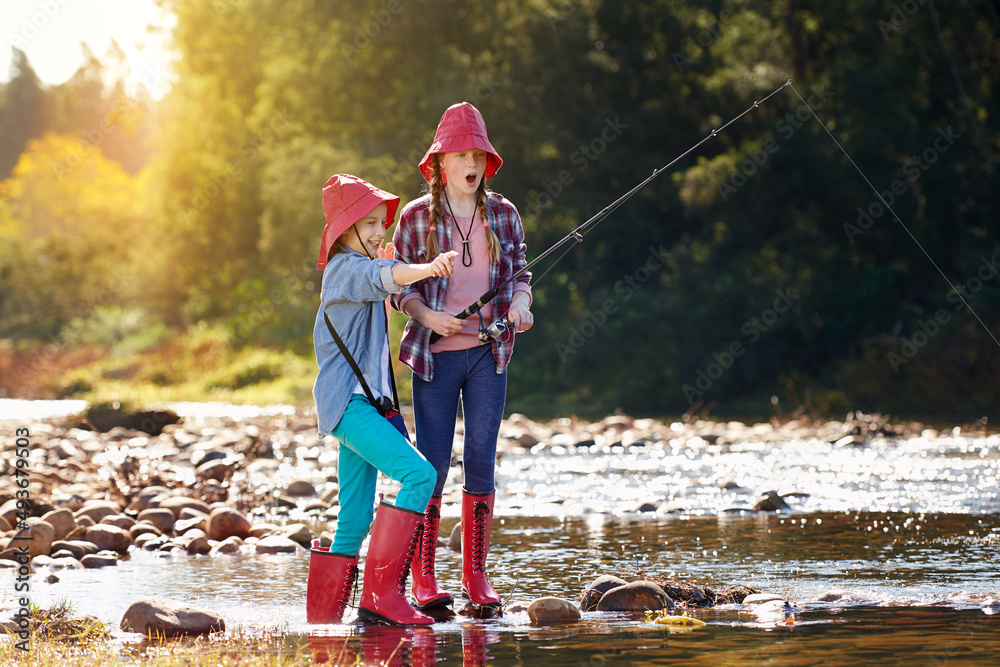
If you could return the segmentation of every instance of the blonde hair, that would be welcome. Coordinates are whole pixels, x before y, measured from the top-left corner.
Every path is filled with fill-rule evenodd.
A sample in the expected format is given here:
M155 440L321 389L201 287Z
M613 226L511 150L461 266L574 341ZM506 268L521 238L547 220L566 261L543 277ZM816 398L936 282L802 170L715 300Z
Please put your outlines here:
M441 198L444 185L440 169L439 154L434 154L431 161L432 171L428 186L430 197L428 212L427 261L431 260L438 255L440 251L437 239L436 228L441 218ZM476 210L485 228L487 238L489 254L494 261L499 261L500 253L500 243L495 231L488 224L486 204L487 194L492 193L486 186L484 175L477 190L477 205Z

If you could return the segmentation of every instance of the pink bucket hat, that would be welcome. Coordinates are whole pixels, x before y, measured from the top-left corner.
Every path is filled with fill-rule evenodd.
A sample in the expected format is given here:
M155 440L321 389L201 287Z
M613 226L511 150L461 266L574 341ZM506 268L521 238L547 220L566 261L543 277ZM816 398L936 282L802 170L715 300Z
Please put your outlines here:
M434 154L479 149L487 153L487 163L484 180L492 178L502 165L502 160L489 141L484 119L478 109L468 102L451 105L442 115L432 144L419 164L419 169L426 180L430 180L432 173L431 161Z
M325 269L332 246L341 235L366 214L383 202L387 203L386 229L393 224L400 198L376 187L356 176L345 174L335 174L323 186L323 206L326 223L323 230L317 266L318 271Z

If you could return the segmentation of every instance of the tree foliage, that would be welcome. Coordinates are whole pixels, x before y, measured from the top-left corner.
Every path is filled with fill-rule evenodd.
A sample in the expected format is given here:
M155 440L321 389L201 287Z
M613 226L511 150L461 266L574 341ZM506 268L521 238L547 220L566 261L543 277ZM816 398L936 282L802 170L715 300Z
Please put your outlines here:
M660 414L710 410L739 414L803 406L823 414L856 407L927 415L976 416L996 413L1000 279L996 276L1000 94L1000 10L994 0L945 5L932 0L830 3L815 0L711 1L500 0L484 4L411 0L203 2L160 1L176 15L176 85L156 106L157 140L136 196L157 242L145 264L144 305L175 326L207 318L227 322L236 339L308 348L319 275L312 269L322 220L319 188L332 173L352 172L411 200L425 184L415 168L445 107L466 99L482 110L504 165L492 185L520 207L532 257L790 78L795 82L666 172L588 234L584 243L535 271L535 329L519 338L510 384L509 407L550 412L615 409ZM36 137L24 110L38 104L39 85L22 59L18 76L4 89L2 123ZM8 184L0 204L0 225L26 225L24 203ZM97 108L110 97L81 75L73 95ZM104 255L117 258L127 251L111 240ZM33 203L32 219L51 215Z

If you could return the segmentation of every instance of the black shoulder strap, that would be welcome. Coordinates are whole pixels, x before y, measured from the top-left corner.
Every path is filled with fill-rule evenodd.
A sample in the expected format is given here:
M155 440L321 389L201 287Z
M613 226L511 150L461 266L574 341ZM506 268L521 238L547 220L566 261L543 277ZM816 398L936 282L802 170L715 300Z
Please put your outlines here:
M376 402L373 394L362 372L351 354L333 326L324 309L323 314L327 326L335 342L357 377L361 385L370 404L375 406ZM397 393L391 361L391 356L390 354L389 367L390 386L393 394L393 407L398 413L399 407ZM388 325L386 321L386 335L388 335Z

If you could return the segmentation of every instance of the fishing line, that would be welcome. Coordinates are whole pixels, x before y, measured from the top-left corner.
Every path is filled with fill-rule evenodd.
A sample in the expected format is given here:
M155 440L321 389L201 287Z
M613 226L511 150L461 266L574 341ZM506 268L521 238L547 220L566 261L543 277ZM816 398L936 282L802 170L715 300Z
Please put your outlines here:
M533 260L512 275L499 285L481 296L477 301L455 316L459 319L466 319L477 312L497 295L500 290L524 274L533 266L567 242L573 240L579 243L583 241L583 235L592 229L660 174L664 172L705 143L779 92L793 83L789 78L786 82L718 128L711 131L707 136L662 167L654 170L651 175L592 217L577 227L562 239L545 250ZM429 342L434 343L442 337L433 331ZM553 267L568 251L568 250L553 262ZM551 266L542 276L550 270Z
M895 219L927 258L949 286L954 291L992 339L1000 348L1000 342L975 311L965 298L922 245L911 231L884 199L881 194L830 131L825 124L792 84L790 79L787 84L795 93L826 133L850 162Z

